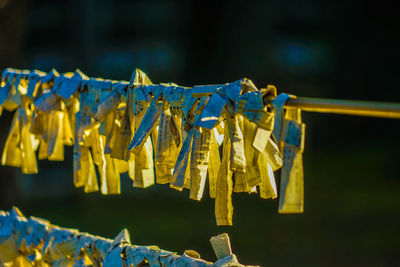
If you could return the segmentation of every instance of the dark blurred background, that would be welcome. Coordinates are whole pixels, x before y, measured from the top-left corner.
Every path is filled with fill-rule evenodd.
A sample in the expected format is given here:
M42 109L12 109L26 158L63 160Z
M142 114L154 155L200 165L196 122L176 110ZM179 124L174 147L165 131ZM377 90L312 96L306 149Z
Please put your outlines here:
M128 80L135 67L141 68L156 83L170 81L189 86L199 84L222 83L248 77L259 87L274 83L280 92L288 92L301 96L400 102L400 89L398 84L400 44L398 16L399 9L385 2L291 0L277 1L202 1L156 0L128 1L80 0L58 1L0 0L0 67L33 68L48 71L54 67L61 73L79 68L89 76ZM304 155L305 173L305 213L301 215L277 215L277 200L262 200L256 195L234 194L234 227L217 227L213 215L214 202L208 198L208 191L201 203L189 200L187 191L182 193L159 184L145 190L132 188L128 177L122 176L122 194L118 196L103 196L99 193L86 194L72 185L72 152L68 147L65 163L40 161L38 175L22 175L20 170L4 166L0 167L0 209L8 210L12 205L19 206L26 215L45 218L56 224L112 238L124 227L129 228L134 244L152 244L181 253L186 249L195 249L207 260L214 261L215 257L208 238L223 231L229 233L234 251L242 263L266 266L391 266L400 264L400 212L399 137L400 121L339 115L304 113L303 118L307 125L306 150ZM5 112L0 118L1 150L4 144L13 114Z

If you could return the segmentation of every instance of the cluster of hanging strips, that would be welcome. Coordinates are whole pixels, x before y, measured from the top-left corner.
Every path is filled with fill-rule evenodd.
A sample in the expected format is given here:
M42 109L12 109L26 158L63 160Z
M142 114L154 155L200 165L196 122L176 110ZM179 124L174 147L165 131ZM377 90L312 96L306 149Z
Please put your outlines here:
M117 267L130 266L169 267L178 266L209 267L218 266L227 267L231 266L244 267L237 260L236 256L232 253L228 234L221 234L210 239L212 245L218 260L214 263L202 260L197 252L192 250L187 250L181 255L161 249L156 246L139 246L131 244L129 232L125 229L120 232L114 240L79 232L78 230L58 227L45 220L33 217L26 218L15 206L10 212L0 211L0 266L30 267L35 266L47 267L52 266L71 266Z
M73 146L73 174L75 187L84 187L85 192L100 191L104 194L120 194L120 173L128 172L134 187L145 188L155 183L166 184L177 190L190 189L190 199L201 200L208 176L209 196L215 199L215 212L217 225L232 225L232 192L259 193L261 198L272 199L278 196L273 172L281 168L279 213L303 213L304 188L302 155L304 146L304 125L301 121L300 109L283 107L290 94L277 94L274 85L260 90L247 78L225 84L184 87L171 83L153 84L143 72L136 68L130 82L105 80L100 78L89 78L77 69L74 73L60 74L54 70L48 72L7 69L2 73L0 93L0 107L9 111L16 110L11 128L4 149L1 161L3 165L20 167L23 173L37 173L36 149L38 158L59 161L64 159L64 145ZM271 106L265 106L263 100L265 96L274 98ZM100 187L95 168L99 172Z

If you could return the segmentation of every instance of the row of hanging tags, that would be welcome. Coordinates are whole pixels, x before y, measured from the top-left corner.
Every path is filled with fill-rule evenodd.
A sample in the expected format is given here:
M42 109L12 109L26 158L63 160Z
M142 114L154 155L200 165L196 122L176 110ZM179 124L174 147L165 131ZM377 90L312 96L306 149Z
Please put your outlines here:
M54 70L46 74L38 71L21 71L8 69L3 72L0 93L0 103L2 108L16 111L2 157L2 164L21 168L24 173L37 173L36 150L38 150L38 158L58 161L64 159L64 145L73 145L74 184L89 193L100 190L103 194L120 194L120 174L128 172L134 186L144 188L156 183L167 184L178 190L190 189L190 199L201 200L208 177L209 196L215 199L215 212L218 225L231 225L233 212L232 192L259 193L262 198L277 198L274 172L282 167L279 208L280 213L297 213L303 211L303 178L302 155L304 148L304 126L299 109L283 109L284 104L290 96L286 94L277 95L273 85L259 91L249 79L243 79L229 84L182 87L172 83L154 85L143 72L137 69L133 74L130 82L105 80L100 78L89 78L78 70L74 73L59 74ZM264 106L263 97L276 97L271 107ZM96 167L100 177L100 187L96 173Z
M226 233L211 237L210 241L218 260L215 263L201 259L200 254L193 250L186 250L182 255L162 249L157 246L142 246L131 243L131 238L127 229L123 229L113 240L81 232L76 229L63 228L52 224L46 220L34 217L26 218L18 208L14 207L8 212L0 211L0 266L31 267L66 267L118 267L129 266L170 267L185 266L208 267L227 267L231 266L246 267L238 262L236 255L232 253L229 237Z

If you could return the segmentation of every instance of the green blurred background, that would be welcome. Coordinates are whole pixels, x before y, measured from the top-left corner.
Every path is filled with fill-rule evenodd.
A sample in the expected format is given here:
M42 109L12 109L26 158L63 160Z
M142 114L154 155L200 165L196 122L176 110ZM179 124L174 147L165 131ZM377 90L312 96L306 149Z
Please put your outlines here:
M134 67L142 68L154 82L174 82L186 86L234 81L244 77L250 78L259 87L274 83L280 92L288 92L301 96L400 102L400 92L398 83L400 44L398 13L399 9L385 2L291 0L277 1L206 1L152 0L132 1L78 0L58 1L0 0L0 68L11 67L48 71L54 67L61 73L79 68L89 76L129 80ZM112 238L124 227L129 229L134 244L145 245L155 244L163 248L181 253L186 249L195 249L207 260L214 261L215 257L209 242L209 237L222 232L229 233L234 251L242 263L266 266L386 266L400 265L400 212L399 137L400 121L396 120L304 113L303 117L307 125L306 148L304 156L305 174L305 213L301 215L277 215L277 200L262 200L256 195L234 194L234 227L217 227L213 215L214 203L207 196L200 202L189 200L187 192L178 192L165 185L155 185L147 189L133 189L128 177L122 176L122 194L118 196L103 196L99 193L86 194L72 185L72 151L68 148L65 162L39 162L39 175L22 175L18 169L0 166L0 209L8 210L13 205L20 207L25 215L46 218L55 224ZM0 118L0 150L4 144L12 118L12 113L4 113Z

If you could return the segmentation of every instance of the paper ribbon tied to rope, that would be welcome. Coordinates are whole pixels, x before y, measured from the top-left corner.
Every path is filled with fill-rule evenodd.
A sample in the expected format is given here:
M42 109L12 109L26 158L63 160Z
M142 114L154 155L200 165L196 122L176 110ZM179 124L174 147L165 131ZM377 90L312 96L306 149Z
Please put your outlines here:
M114 240L100 237L86 233L82 233L75 229L64 228L53 225L48 221L33 217L26 218L15 206L8 212L0 211L0 265L24 267L41 266L53 266L57 267L66 266L97 266L112 267L135 266L147 266L154 267L163 266L167 267L171 266L226 267L234 266L239 267L243 266L232 252L228 234L222 234L211 238L210 241L217 257L214 263L201 259L199 254L192 250L186 250L182 255L162 249L156 246L140 246L131 244L129 232L125 229L120 232Z
M54 70L48 72L7 69L2 74L0 93L1 110L15 111L13 122L2 155L2 164L21 168L23 173L37 173L36 150L38 158L59 161L64 159L64 145L73 146L73 178L76 187L82 187L86 193L100 191L104 194L120 194L120 173L128 173L135 187L145 188L155 183L166 184L177 190L190 189L190 199L201 200L208 178L209 196L215 199L215 214L218 225L231 225L233 212L232 193L259 193L261 198L273 199L278 196L274 172L282 167L279 208L279 213L294 213L303 212L303 178L302 155L304 148L304 126L301 122L300 108L283 109L283 105L292 97L286 94L277 95L275 86L259 89L247 78L225 84L184 87L171 83L153 84L143 71L135 70L129 82L90 78L77 69L74 73L60 74ZM264 105L265 96L275 98L272 105Z

